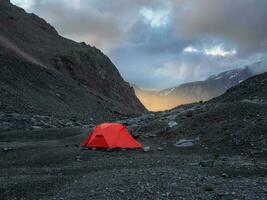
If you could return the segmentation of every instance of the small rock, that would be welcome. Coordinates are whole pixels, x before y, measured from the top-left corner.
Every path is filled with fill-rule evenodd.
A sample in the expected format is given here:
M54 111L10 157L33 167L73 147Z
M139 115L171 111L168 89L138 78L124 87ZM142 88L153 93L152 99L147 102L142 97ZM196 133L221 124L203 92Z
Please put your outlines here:
M150 151L150 147L148 146L144 147L143 148L144 153L145 152L149 152Z
M32 126L33 129L41 129L43 127L37 126Z
M175 182L171 183L170 182L170 186L174 187L177 186L177 183Z
M196 140L192 139L181 139L174 145L177 147L189 147L194 146L194 143L192 143Z
M214 160L203 160L199 162L199 165L202 167L213 167L214 165Z
M77 156L76 155L75 160L80 161L81 161L80 157L81 159L81 156Z
M159 151L163 151L165 149L162 147L158 147L157 150Z
M11 123L7 122L4 122L0 123L0 129L4 131L10 130L12 126Z
M115 150L114 148L107 148L106 150L107 152L111 152Z
M216 194L218 195L217 196L221 197L225 196L225 193L221 192L220 192Z
M193 117L193 111L189 110L191 111L189 111L186 113L186 117L190 118Z
M9 148L5 147L6 148L2 148L2 152L8 152L16 149L12 148Z
M157 136L155 135L157 134L149 134L148 136L152 138Z
M174 121L170 121L168 124L169 127L172 128L178 125L177 122Z
M211 192L215 190L214 189L212 186L206 186L205 189L205 191Z
M214 157L215 160L217 160L221 157L220 156L219 154L215 154Z
M117 192L122 193L122 194L125 193L125 190L122 190L118 189Z

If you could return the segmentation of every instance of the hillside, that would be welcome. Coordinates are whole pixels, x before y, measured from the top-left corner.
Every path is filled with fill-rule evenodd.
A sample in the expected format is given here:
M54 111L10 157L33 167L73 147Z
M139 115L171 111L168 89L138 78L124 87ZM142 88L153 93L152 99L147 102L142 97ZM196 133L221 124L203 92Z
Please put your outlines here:
M231 88L223 95L213 99L211 102L232 102L245 101L258 102L258 103L262 102L266 102L267 98L267 73L262 73L264 74L257 75L252 77L246 81L232 88Z
M128 83L124 81L120 74L108 57L99 50L84 43L78 43L61 37L53 27L45 21L34 14L28 14L22 9L13 5L7 0L0 0L0 65L1 69L0 80L1 84L0 89L0 93L1 97L0 104L1 111L9 111L30 114L36 114L67 118L72 117L82 120L93 117L101 120L116 116L140 114L146 110L136 97L133 90Z
M180 96L183 98L190 100L190 99L195 101L193 102L208 100L212 98L220 95L223 93L228 89L238 84L243 81L252 76L252 73L251 73L249 68L241 68L223 72L216 75L210 77L203 81L194 82L190 83L183 84L174 89L172 92L167 95L179 97ZM161 92L164 93L164 91Z
M138 130L155 134L163 140L170 141L169 145L173 144L180 139L187 139L194 143L194 148L205 149L207 146L207 151L222 153L238 153L250 155L258 154L263 156L266 152L267 146L266 134L267 128L267 73L263 73L252 77L244 81L240 84L229 89L222 95L207 102L184 105L165 112L160 112L146 121L141 122L143 127ZM168 127L169 121L172 121L173 127Z

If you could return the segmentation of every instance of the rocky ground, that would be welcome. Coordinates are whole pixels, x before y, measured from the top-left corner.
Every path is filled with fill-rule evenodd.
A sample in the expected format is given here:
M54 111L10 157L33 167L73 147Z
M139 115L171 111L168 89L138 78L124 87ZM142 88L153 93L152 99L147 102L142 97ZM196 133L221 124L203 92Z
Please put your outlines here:
M266 115L266 108L261 105L261 109L257 110L257 106L253 103L243 102L245 107L247 114L237 112L233 109L238 105L226 104L195 104L183 106L167 112L146 114L140 117L119 121L127 126L131 132L145 147L141 150L102 150L82 149L79 145L91 129L73 128L56 128L15 131L1 132L0 137L0 184L0 199L204 199L267 199L267 177L266 142L266 127L262 126L264 132L258 132L257 138L262 137L261 141L253 141L253 137L248 137L247 122L242 120L232 121L237 115L250 116L250 110L254 110L255 115L249 125L256 123L253 130L257 130L258 122L265 125ZM234 126L243 131L227 133L229 129L233 130ZM230 116L221 120L219 116L226 115ZM217 118L214 118L213 112L216 113Z
M86 126L84 123L80 122L75 119L59 119L47 116L35 115L30 116L30 115L21 114L10 112L0 112L0 131L5 132L3 131L20 130L33 130L37 129L54 128L75 128L73 127L80 128L92 127L89 124L94 122L94 118L90 118L88 119L88 123Z
M267 180L266 176L267 164L265 159L238 155L218 155L208 151L200 151L194 148L181 148L166 144L156 136L148 139L144 138L138 139L145 146L149 146L151 150L118 150L114 151L86 150L78 146L87 134L87 130L79 129L49 129L22 132L16 131L2 136L0 145L1 149L0 172L0 191L1 199L206 199L267 199Z

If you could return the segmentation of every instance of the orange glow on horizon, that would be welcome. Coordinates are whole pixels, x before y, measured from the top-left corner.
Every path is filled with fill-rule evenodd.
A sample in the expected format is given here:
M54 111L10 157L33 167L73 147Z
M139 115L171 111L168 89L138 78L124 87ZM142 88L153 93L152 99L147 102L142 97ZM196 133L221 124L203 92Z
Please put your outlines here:
M155 112L168 110L176 107L180 105L185 104L196 102L196 100L194 99L184 99L175 97L171 97L161 96L152 91L150 92L141 92L135 91L136 95L143 105L150 111L151 111Z

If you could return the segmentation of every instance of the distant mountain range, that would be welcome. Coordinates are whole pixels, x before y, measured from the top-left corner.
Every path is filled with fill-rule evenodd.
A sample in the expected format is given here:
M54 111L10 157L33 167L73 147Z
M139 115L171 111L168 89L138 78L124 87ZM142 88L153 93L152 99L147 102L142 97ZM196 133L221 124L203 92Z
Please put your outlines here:
M267 71L267 61L263 60L265 61L258 62L252 65L241 68L231 70L220 73L209 77L203 81L199 81L182 84L176 87L170 88L164 90L158 91L151 91L143 90L136 86L134 86L135 92L138 97L141 101L149 110L156 111L160 111L173 108L179 105L184 104L201 101L206 101L218 96L222 94L227 90L232 87L238 84L254 75Z
M23 9L13 5L7 0L0 0L0 97L0 111L9 112L16 112L25 114L44 115L62 118L76 118L80 120L87 120L92 117L102 121L118 116L139 114L145 112L145 108L136 97L133 89L128 83L124 81L120 74L109 58L96 48L84 43L78 43L60 36L54 27L53 27L44 20L33 14L26 13Z

